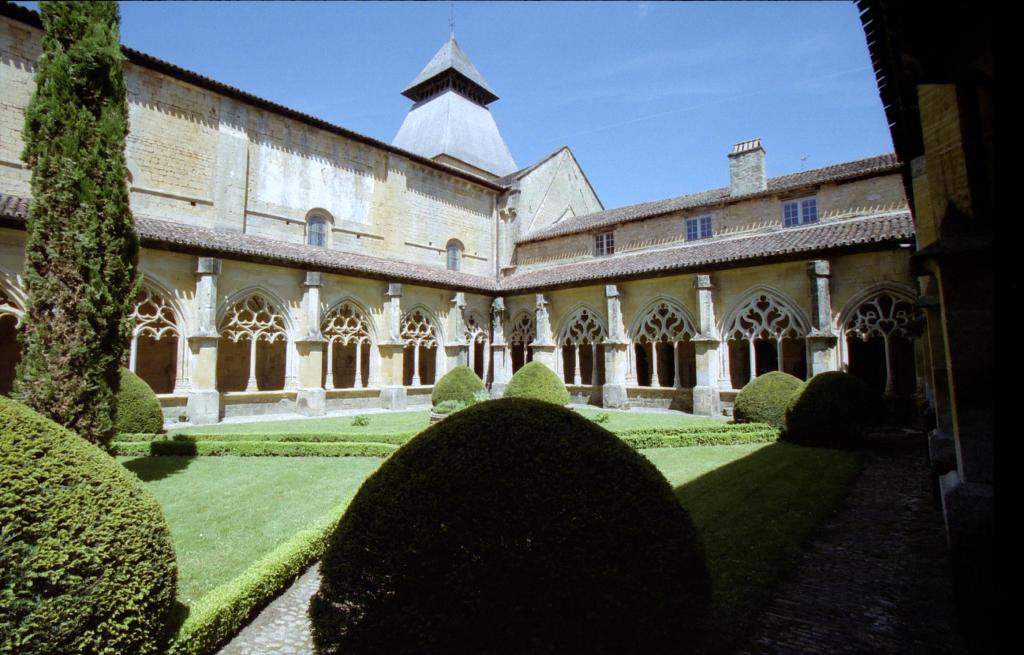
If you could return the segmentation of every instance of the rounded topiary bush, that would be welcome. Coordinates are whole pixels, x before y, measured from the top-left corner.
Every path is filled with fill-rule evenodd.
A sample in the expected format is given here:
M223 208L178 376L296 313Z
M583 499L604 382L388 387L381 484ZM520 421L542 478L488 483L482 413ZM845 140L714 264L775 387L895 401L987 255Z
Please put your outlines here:
M510 398L523 398L540 400L558 405L567 405L570 401L570 395L563 380L542 362L532 361L521 367L512 377L506 387L503 397Z
M321 567L322 583L310 606L316 652L355 655L370 653L683 653L704 644L710 589L702 548L690 519L662 474L646 459L608 431L567 409L534 400L502 399L472 406L425 430L393 454L362 486L329 540Z
M126 368L121 368L120 387L117 395L116 402L115 431L119 433L159 433L163 431L163 413L158 399L150 386L137 375Z
M431 398L432 404L436 406L445 401L454 401L468 404L474 402L476 394L487 389L483 382L472 369L465 365L459 365L449 371L435 383Z
M734 405L734 418L737 423L766 423L780 429L785 428L785 414L787 407L793 396L801 387L803 383L798 377L779 371L774 371L756 377L745 385L736 397Z
M4 528L0 546L0 652L23 654L146 654L163 652L167 642L170 615L175 601L177 573L170 533L160 507L138 478L94 445L18 403L0 396L0 524Z
M859 378L844 372L831 371L818 374L804 384L791 400L786 412L786 427L783 433L783 439L802 445L838 448L855 447L860 443L865 432L880 421L884 410L881 397Z

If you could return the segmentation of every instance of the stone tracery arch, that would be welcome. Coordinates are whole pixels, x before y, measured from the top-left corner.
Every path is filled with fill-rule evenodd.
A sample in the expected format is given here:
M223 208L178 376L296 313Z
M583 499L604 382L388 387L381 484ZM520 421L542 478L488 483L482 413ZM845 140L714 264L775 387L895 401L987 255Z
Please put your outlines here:
M360 388L368 386L367 380L372 379L372 367L369 367L373 351L374 338L372 325L367 312L352 300L343 300L335 305L324 314L320 328L327 343L324 378L324 388L330 390L342 385ZM352 350L354 362L350 367L352 375L352 384L346 384L348 370L341 371L337 370L335 359L341 350ZM340 372L344 381L335 379ZM364 350L367 355L364 359Z
M248 344L248 377L243 390L249 392L284 388L287 376L287 348L289 337L287 316L280 303L259 290L252 290L226 305L217 324L221 335L231 344ZM222 364L229 364L232 358L241 353L228 353L229 348L218 348L218 356ZM218 370L218 385L227 387L238 385L227 383L220 385L225 376ZM235 376L228 366L223 366L224 372L233 383ZM257 357L261 341L265 346L263 359Z
M23 317L23 308L13 292L9 291L0 283L0 394L8 394L12 390L17 365L20 360L21 350L17 335Z
M406 380L408 385L419 386L427 380L426 384L433 384L436 380L438 363L442 355L439 351L443 342L438 324L431 313L424 307L414 307L402 317L400 336L405 345L406 355L412 354L412 359L405 357ZM433 357L433 363L429 360Z
M672 378L674 388L684 387L684 380L692 388L695 378L695 350L690 342L699 332L692 317L685 308L673 300L662 298L650 302L638 315L629 332L632 344L630 363L630 378L644 386L641 377L653 387L662 386L662 379ZM642 360L646 371L639 370L638 364ZM664 377L659 371L666 368Z
M490 347L490 323L477 312L469 309L464 314L464 336L468 345L468 364L486 384L489 373Z
M893 285L879 285L863 292L851 300L840 316L840 328L845 341L843 355L844 363L851 372L860 373L857 369L859 362L851 362L851 353L855 348L853 342L858 341L865 344L872 341L881 342L884 367L884 393L888 396L895 395L897 379L897 359L902 346L911 345L909 351L912 355L912 341L920 335L924 320L923 312L915 306L913 294Z
M558 360L562 363L565 377L568 377L570 368L572 372L571 384L582 385L584 367L589 367L589 375L585 376L591 385L599 385L601 380L601 360L603 356L603 344L607 337L607 329L597 313L591 308L585 305L577 308L566 317L559 333L558 343L561 353ZM581 348L584 352L581 359ZM572 352L572 357L567 356Z
M732 385L737 388L744 386L735 384L737 376L743 373L748 380L767 370L783 370L799 377L806 377L806 346L804 340L809 331L809 321L796 305L779 291L765 287L760 287L746 294L723 322L722 334L729 346L723 350L729 361L725 362L725 370L734 369ZM746 371L741 371L740 360L746 356Z
M179 386L182 379L184 354L180 314L173 305L168 294L148 281L141 287L131 314L133 326L129 352L129 369L145 380L156 393L171 393Z
M536 326L535 319L532 313L520 310L512 323L508 342L510 346L513 373L526 363L532 360L532 344L536 339Z

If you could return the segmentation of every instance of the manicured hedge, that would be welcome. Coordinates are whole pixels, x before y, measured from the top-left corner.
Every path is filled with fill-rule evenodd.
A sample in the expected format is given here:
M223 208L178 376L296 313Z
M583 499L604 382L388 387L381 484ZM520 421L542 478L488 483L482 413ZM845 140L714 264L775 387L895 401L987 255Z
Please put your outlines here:
M24 655L105 653L130 655L160 653L168 640L168 623L176 595L177 571L170 533L161 508L135 476L94 445L18 403L0 395L0 617L0 652Z
M283 456L300 457L307 456L330 457L361 456L385 457L397 450L398 446L393 444L357 442L288 442L266 441L166 441L115 442L110 445L111 453L120 456L257 456Z
M211 591L191 606L188 617L180 629L169 651L169 655L211 655L240 630L247 622L323 554L328 536L333 532L345 509L343 504L311 526L301 531L245 570L241 575Z
M162 432L164 423L162 410L158 399L153 391L146 382L126 368L122 368L116 408L115 423L115 429L117 433L157 433Z
M866 431L881 420L884 410L881 397L859 378L844 372L832 371L818 374L808 381L792 399L786 411L786 427L782 439L801 445L836 448L850 448L859 446Z
M761 423L747 423L745 424L727 424L720 426L702 426L671 428L640 428L615 432L616 435L635 448L665 448L720 445L732 445L756 443L769 443L777 441L779 437L779 430L767 424Z
M404 444L419 431L405 431L385 434L359 433L234 433L170 434L133 433L119 434L115 438L113 443L155 441L202 442L234 442L239 441L254 442L259 441L321 443L380 443L396 445Z
M736 397L734 405L734 419L739 423L753 422L770 424L778 429L785 428L785 413L791 399L800 389L803 383L798 377L779 371L774 371L756 377L745 385Z
M367 653L666 653L703 647L711 587L699 538L668 482L648 460L598 425L565 408L534 400L501 399L468 407L425 430L397 451L363 484L328 543L321 565L322 583L310 606L316 652L355 655Z
M522 398L539 400L563 406L570 402L570 395L562 379L549 368L541 362L533 361L522 366L512 377L505 389L503 398Z
M435 384L432 392L431 399L434 406L446 401L454 401L469 404L473 402L479 392L487 390L483 382L472 369L464 365L459 365L449 371L439 380Z

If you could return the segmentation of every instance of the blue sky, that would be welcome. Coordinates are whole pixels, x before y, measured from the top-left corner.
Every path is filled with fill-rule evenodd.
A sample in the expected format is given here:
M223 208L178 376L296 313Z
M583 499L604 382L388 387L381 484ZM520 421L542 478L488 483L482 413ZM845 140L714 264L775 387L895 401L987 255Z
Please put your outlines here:
M808 168L889 152L893 150L855 5L847 2L747 3L454 3L456 39L501 98L490 107L519 167L527 166L564 144L570 146L607 208L722 186L728 183L727 152L734 142L760 136L766 149L769 175L779 175ZM390 143L411 103L399 94L448 37L449 3L233 2L158 3L122 2L122 40L127 45L250 92Z

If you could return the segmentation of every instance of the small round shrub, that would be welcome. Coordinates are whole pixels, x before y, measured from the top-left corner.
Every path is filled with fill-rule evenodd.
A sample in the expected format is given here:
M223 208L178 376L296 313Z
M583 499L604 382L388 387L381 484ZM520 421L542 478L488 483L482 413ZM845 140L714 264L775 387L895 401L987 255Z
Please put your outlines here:
M756 377L745 385L736 397L734 407L734 420L739 423L767 423L781 430L785 427L785 412L793 396L801 387L803 383L798 377L779 371L774 371Z
M159 401L150 386L137 375L126 368L121 368L120 387L116 400L115 430L119 433L159 433L163 431L163 414Z
M506 387L503 398L523 398L539 400L563 406L570 402L570 395L563 380L549 368L541 362L534 361L525 364L514 374Z
M690 652L705 644L710 588L702 547L691 521L666 480L650 462L611 433L571 410L534 400L504 398L469 407L428 428L399 449L364 483L329 540L321 566L322 582L310 605L315 652L354 655L374 653L606 654Z
M436 406L442 402L451 400L464 403L472 403L475 399L476 394L482 391L486 392L486 388L483 382L472 369L464 365L459 365L449 371L436 382L431 396L432 404Z
M169 622L176 595L177 571L170 533L160 507L138 478L94 445L22 405L0 395L0 526L4 526L0 547L0 652L23 654L162 654L169 636Z
M835 448L850 448L859 445L866 431L881 420L884 408L880 396L859 378L844 372L831 371L818 374L804 384L791 400L786 412L786 427L781 438L802 445Z

